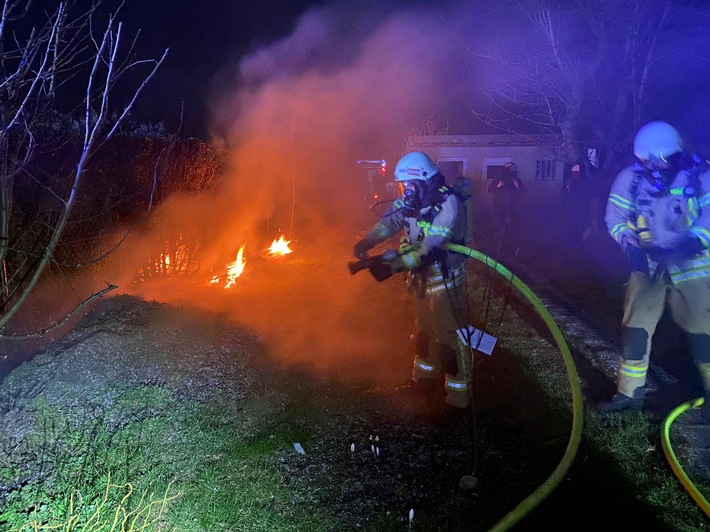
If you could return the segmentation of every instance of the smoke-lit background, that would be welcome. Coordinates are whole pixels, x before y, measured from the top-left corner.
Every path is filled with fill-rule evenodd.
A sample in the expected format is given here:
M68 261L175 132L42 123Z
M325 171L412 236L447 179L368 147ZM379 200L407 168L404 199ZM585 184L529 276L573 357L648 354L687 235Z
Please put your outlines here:
M360 360L360 366L381 374L390 359L399 369L412 352L407 340L413 329L411 304L398 277L378 285L366 272L350 277L346 267L354 243L376 218L363 219L362 190L354 164L357 159L387 159L390 175L411 134L491 132L483 123L497 109L488 97L496 84L520 74L528 65L515 65L520 56L510 55L505 65L490 60L502 42L532 43L529 21L516 9L498 7L497 2L317 2L261 3L158 1L124 5L127 27L144 29L140 41L157 50L171 46L169 61L145 91L135 112L142 118L165 121L170 131L202 136L229 153L223 187L208 194L169 198L126 241L113 264L121 265L105 279L120 286L119 291L216 310L256 329L267 341L274 356L330 368L342 366L343 360ZM702 126L709 111L703 89L707 71L691 53L685 63L666 49L654 65L655 84L647 96L656 98L659 118L673 120L692 143L701 147L707 140L707 128ZM175 277L149 284L135 282L136 273L163 233L200 241L200 271L195 276ZM243 245L247 271L230 290L208 284L210 278L223 272ZM292 255L269 258L266 249L280 235L291 241ZM555 258L560 264L580 254L571 248ZM667 46L688 36L681 33L663 35ZM593 89L603 95L603 84Z
M333 369L356 365L381 378L389 363L398 368L397 379L405 379L412 353L408 338L414 328L411 305L399 276L380 286L365 272L351 278L346 267L354 243L377 218L362 219L363 183L359 182L354 160L386 158L392 168L405 148L406 136L442 110L449 109L463 93L460 83L472 81L471 55L461 45L440 11L411 6L401 11L366 9L351 3L316 8L304 14L291 34L269 45L257 47L238 62L225 64L212 82L211 129L213 140L226 143L230 155L225 186L215 194L171 199L152 215L150 227L197 228L206 245L202 257L202 271L220 272L243 244L247 270L229 290L207 285L204 275L130 287L126 291L163 301L180 302L221 311L256 329L267 341L276 357ZM293 254L278 258L264 258L267 246L281 235L292 242ZM121 253L140 259L144 245L134 234ZM119 284L131 286L127 278Z

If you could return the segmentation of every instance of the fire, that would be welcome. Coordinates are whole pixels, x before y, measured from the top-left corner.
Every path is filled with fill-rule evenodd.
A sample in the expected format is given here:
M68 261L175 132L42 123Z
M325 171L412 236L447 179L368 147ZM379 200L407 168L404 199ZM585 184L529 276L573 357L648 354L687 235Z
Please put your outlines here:
M235 284L237 278L241 276L244 272L246 264L244 254L245 244L238 251L235 261L226 266L226 275L215 275L209 282L210 286L220 284L224 281L224 288L229 288ZM274 240L268 250L271 255L285 255L294 252L289 246L291 241L285 240L282 235L278 240Z
M246 262L243 257L244 251L244 245L239 250L237 254L236 260L227 266L227 282L224 288L228 288L234 284L236 278L240 276L243 272L246 264Z
M244 250L245 246L242 246L238 251L235 261L226 266L227 274L226 272L227 281L224 288L228 288L235 284L235 280L244 272L246 261L244 258ZM209 284L216 284L221 281L220 276L215 276L210 280Z
M273 255L284 255L292 253L293 250L289 248L290 240L285 240L282 234L278 241L274 240L269 248L269 252Z

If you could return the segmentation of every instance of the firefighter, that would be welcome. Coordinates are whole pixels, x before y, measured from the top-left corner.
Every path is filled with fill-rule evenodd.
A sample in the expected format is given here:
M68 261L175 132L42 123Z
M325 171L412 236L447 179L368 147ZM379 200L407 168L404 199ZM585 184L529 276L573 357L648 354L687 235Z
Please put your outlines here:
M466 217L462 201L445 184L444 178L435 163L423 152L415 151L404 155L397 164L394 173L396 181L401 185L402 193L365 237L354 245L354 255L361 259L367 258L367 251L377 244L398 235L404 235L398 248L389 250L382 255L383 262L375 278L382 280L397 272L407 272L407 282L416 299L416 329L414 345L415 349L411 382L397 389L398 395L430 397L443 386L446 402L437 417L444 422L463 417L470 407L471 363L469 348L460 342L456 331L466 322L466 304L464 255L447 251L442 247L448 243L462 244L466 227Z
M634 140L635 164L622 170L613 182L606 205L605 220L609 233L627 254L631 270L625 294L622 326L623 350L617 375L617 390L611 400L600 405L602 412L641 408L643 404L652 338L667 301L674 320L687 336L689 353L699 371L704 388L705 400L701 413L704 422L710 421L710 226L710 172L707 162L684 151L682 139L674 127L664 121L652 121L639 128Z

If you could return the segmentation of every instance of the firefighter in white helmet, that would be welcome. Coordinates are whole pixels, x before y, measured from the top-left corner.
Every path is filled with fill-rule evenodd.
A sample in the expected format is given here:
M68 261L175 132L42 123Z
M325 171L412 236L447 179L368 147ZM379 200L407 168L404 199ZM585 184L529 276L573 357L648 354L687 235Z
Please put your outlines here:
M626 290L622 325L623 349L617 376L617 391L610 400L599 406L602 411L641 409L646 391L645 386L653 334L668 301L675 322L687 333L688 351L699 370L704 387L705 401L701 414L705 421L710 421L710 175L708 163L695 155L685 152L681 137L673 126L664 121L652 121L639 128L634 140L635 164L622 170L613 182L606 206L605 219L610 234L626 253L629 258L631 272Z
M461 200L451 192L437 166L426 153L415 151L404 155L397 164L394 173L396 181L401 184L403 193L364 238L354 245L354 255L361 259L367 258L367 251L379 243L405 233L398 248L384 252L378 280L383 280L395 272L408 271L408 283L416 298L416 321L415 348L412 378L408 386L397 388L401 395L419 395L430 397L443 386L445 393L445 403L439 417L442 422L464 417L470 406L471 364L469 349L459 341L456 331L467 324L464 261L464 255L447 251L443 247L448 243L463 243L466 217Z

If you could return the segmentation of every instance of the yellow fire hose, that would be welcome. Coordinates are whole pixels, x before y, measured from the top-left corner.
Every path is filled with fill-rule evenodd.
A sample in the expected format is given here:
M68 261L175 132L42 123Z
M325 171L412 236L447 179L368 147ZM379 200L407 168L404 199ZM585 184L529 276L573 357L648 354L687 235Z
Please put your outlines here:
M580 380L571 353L562 333L549 312L532 290L508 269L483 253L462 245L448 244L447 249L476 259L495 271L517 288L532 305L544 321L552 334L564 358L573 398L573 416L571 433L564 455L551 475L532 493L489 530L494 531L501 531L509 529L518 522L550 494L554 488L558 485L571 466L578 450L581 441L583 421L583 406Z
M685 412L694 407L698 407L704 404L704 398L698 398L677 406L667 415L663 422L661 429L661 438L663 450L667 460L676 476L694 501L702 510L706 516L710 517L710 505L705 497L698 491L697 487L693 484L678 462L670 442L670 428L675 419Z
M531 303L548 327L562 353L570 382L573 399L573 416L572 429L566 450L559 464L544 483L490 529L492 531L502 531L510 529L551 493L571 466L581 442L583 413L582 395L579 377L568 346L559 328L550 314L536 295L523 282L504 266L486 255L480 252L462 245L448 244L447 249L476 259L494 270L512 284ZM706 515L710 517L710 504L688 477L678 462L670 442L670 428L674 420L683 413L690 409L704 404L704 398L699 398L680 405L673 409L664 420L661 430L661 440L665 456L674 473L694 501Z

